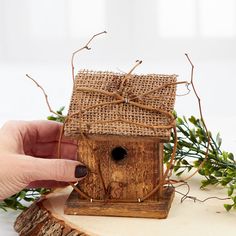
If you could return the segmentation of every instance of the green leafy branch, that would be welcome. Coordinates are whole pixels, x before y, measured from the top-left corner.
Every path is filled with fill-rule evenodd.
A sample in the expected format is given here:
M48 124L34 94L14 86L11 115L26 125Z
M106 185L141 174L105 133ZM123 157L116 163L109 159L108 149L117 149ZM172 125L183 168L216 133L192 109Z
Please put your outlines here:
M55 111L57 112L55 113L59 115L52 115L47 117L48 120L59 122L63 123L64 122L66 117L63 115L63 111L65 108L63 105L59 110Z
M14 195L0 202L0 209L6 211L7 211L7 209L19 210L23 210L27 208L27 202L31 202L36 200L37 199L42 195L46 194L47 193L51 191L48 189L42 188L38 188L36 189L25 189Z
M195 168L198 169L202 162L205 162L203 166L199 169L198 173L206 178L201 182L201 188L204 188L209 185L220 185L228 189L227 193L232 200L232 204L224 204L225 209L228 211L233 208L236 208L236 163L234 159L234 155L232 153L224 151L221 148L222 140L219 133L214 138L209 131L210 139L210 144L208 152L208 158L204 159L207 151L208 136L201 120L192 116L188 119L185 117L177 117L176 122L177 120L177 127L178 141L175 165L174 166L174 171L177 176L181 176L182 174L190 171ZM165 144L164 155L164 161L167 163L170 158L171 154L173 150L173 146L174 138L172 133L172 138L170 143Z

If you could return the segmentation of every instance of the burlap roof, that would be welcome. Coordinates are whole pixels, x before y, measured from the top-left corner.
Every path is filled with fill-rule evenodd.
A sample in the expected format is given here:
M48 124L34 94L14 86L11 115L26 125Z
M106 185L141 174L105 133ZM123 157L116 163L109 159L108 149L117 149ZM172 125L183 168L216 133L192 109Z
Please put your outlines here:
M104 135L139 136L148 136L166 138L170 138L170 128L159 128L153 129L146 126L161 126L170 124L170 119L165 115L159 112L147 110L128 103L131 101L168 112L172 112L174 106L176 90L176 75L161 75L157 74L137 75L131 74L124 84L122 97L125 97L125 101L121 103L95 106L102 103L108 103L119 99L102 93L99 91L106 91L110 94L117 91L126 74L109 72L94 71L82 70L77 74L75 82L72 96L68 114L69 118L66 123L64 132L66 136L79 137L82 132L87 134ZM141 95L153 90L161 86L162 88L143 96ZM163 85L174 83L172 85L162 86ZM95 91L87 91L92 88Z

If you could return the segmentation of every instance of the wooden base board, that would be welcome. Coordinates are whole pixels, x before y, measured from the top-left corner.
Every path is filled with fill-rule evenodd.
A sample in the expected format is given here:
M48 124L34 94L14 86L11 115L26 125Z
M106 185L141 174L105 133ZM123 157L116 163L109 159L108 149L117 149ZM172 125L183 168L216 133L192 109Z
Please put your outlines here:
M70 215L82 215L105 216L119 216L128 217L151 218L155 218L162 219L167 218L174 196L174 187L163 188L163 195L161 199L157 201L147 201L139 203L128 203L94 202L90 202L86 200L79 199L77 192L73 190L68 199L65 205L64 209L64 213Z

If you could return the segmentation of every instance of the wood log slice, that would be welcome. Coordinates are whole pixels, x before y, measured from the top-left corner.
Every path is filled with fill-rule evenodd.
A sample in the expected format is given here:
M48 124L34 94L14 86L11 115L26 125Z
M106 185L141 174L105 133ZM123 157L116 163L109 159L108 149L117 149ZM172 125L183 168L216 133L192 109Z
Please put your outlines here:
M86 236L93 235L78 228L78 226L71 224L64 219L61 215L56 213L58 211L54 211L53 207L56 207L51 205L52 200L61 210L63 210L63 204L61 204L66 198L68 192L65 190L58 190L55 192L51 193L48 195L35 202L27 209L20 214L17 218L14 224L14 228L17 233L21 236L81 236Z

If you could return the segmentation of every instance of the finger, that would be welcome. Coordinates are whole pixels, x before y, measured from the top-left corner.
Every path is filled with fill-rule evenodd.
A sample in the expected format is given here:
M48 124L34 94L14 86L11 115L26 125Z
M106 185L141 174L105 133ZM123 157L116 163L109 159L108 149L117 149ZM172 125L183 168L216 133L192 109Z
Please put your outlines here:
M54 121L33 121L31 122L27 122L27 126L24 130L23 138L24 142L23 145L25 154L28 155L43 157L46 156L57 157L58 142L60 138L60 135L62 131L62 124ZM67 152L70 154L66 156L71 158L69 159L75 159L76 147L72 145L77 145L76 141L62 135L61 142L61 146L62 152Z
M33 121L29 122L23 121L8 121L2 126L0 134L0 145L3 149L8 150L13 153L18 153L22 154L33 155L32 151L38 143L56 142L59 140L62 129L62 124L54 121ZM70 138L62 136L62 142L71 143L76 144L76 141L70 139Z
M62 123L57 122L53 121L45 121L42 120L38 121L24 122L24 131L23 135L27 136L26 137L36 139L37 142L49 142L58 141L60 137L60 133L61 133L63 127ZM61 139L65 142L74 143L76 142L74 141L69 138L63 136L63 139Z
M28 183L39 180L53 180L67 182L76 182L81 179L85 177L88 173L88 169L81 163L77 161L68 160L62 159L52 159L32 158L31 156L30 160L31 166Z
M34 146L32 151L31 152L26 154L45 158L58 158L58 151L60 151L62 160L63 159L67 159L76 160L77 158L77 145L69 143L66 143L62 142L59 148L58 142L51 142L47 143L38 143Z

